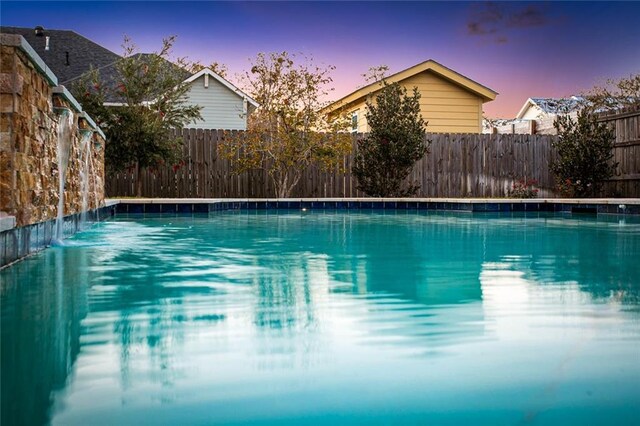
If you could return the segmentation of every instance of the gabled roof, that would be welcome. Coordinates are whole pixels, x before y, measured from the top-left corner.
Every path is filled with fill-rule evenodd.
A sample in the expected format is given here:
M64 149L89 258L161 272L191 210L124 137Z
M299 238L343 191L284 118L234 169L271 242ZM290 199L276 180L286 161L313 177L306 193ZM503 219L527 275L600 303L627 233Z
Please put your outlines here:
M585 98L578 96L572 96L568 98L529 98L525 103L518 113L516 117L518 119L522 118L528 109L532 106L539 108L544 114L556 114L560 113L565 114L573 112L583 108L587 102Z
M118 80L117 62L123 58L117 54L70 30L58 30L44 29L44 36L36 36L34 28L0 26L1 33L22 35L55 75L61 85L70 86L77 80L92 69L97 70L103 83L109 87L115 88ZM246 98L254 107L258 106L257 102L221 76L209 69L204 69L193 75L172 62L164 61L177 72L185 82L190 83L206 73L242 98ZM143 62L150 59L155 53L138 53L133 57L140 57ZM114 97L106 99L108 105L120 105ZM49 50L45 49L47 35L49 39Z
M117 66L122 57L118 55L116 60L97 69L100 79L105 86L115 89L118 82L119 75ZM165 65L171 68L180 78L185 79L189 78L192 74L175 64L163 58ZM150 61L152 57L157 56L155 53L139 53L132 55L132 58L139 58L144 63ZM117 105L117 99L114 93L109 93L105 101L109 104ZM84 74L81 74L66 81L66 85L71 85L77 80L81 78Z
M191 75L188 73L186 74L191 76L184 80L184 83L191 83L195 81L204 75L208 75L212 77L240 97L247 100L250 104L257 108L259 105L254 99L242 91L234 85L207 67L195 74ZM116 99L106 99L105 105L110 106L121 106L125 104L116 101ZM156 101L153 99L151 99L146 102L146 104L151 104Z
M190 83L196 80L205 75L209 75L210 76L219 82L224 86L235 93L242 98L244 98L255 107L257 108L259 105L255 100L224 78L208 68L205 68L200 71L185 80L186 83Z
M482 98L483 102L494 100L498 93L487 87L478 83L459 73L450 69L431 59L392 75L383 79L389 83L393 83L402 81L408 78L423 72L428 71L432 72L445 79ZM380 89L380 81L376 81L355 91L331 104L324 108L323 112L327 113L359 100Z
M179 76L185 80L189 78L192 74L183 68L179 66L172 62L162 58L165 65L169 67ZM132 56L135 58L140 58L143 63L150 62L154 57L158 57L158 55L154 53L139 53Z
M2 33L22 35L31 46L58 78L59 83L63 85L94 68L100 69L111 64L121 57L117 54L70 30L53 30L45 29L44 36L36 36L34 28L13 27L1 26L0 31ZM45 51L46 41L45 36L49 37L49 49Z

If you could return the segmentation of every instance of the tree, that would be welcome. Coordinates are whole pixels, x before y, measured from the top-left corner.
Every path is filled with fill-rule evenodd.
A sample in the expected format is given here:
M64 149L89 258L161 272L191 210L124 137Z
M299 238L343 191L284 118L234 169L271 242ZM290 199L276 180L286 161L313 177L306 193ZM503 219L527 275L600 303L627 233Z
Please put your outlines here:
M252 63L251 70L242 77L245 90L261 105L249 118L247 131L232 137L225 138L220 145L221 154L232 161L235 173L242 173L251 170L266 170L274 185L277 198L288 198L307 167L313 163L328 171L341 168L344 156L351 151L351 135L344 132L349 124L345 118L329 122L319 112L322 106L321 100L327 93L326 86L332 81L329 74L335 67L323 68L313 65L311 58L296 64L296 57L284 52L267 54L260 53Z
M225 64L215 61L206 66L199 62L191 62L183 58L179 61L181 66L190 72L194 74L200 71L205 68L207 68L219 75L221 77L228 79L228 68Z
M110 80L101 78L99 70L93 70L81 78L72 88L73 93L90 116L94 118L107 137L105 152L105 162L107 174L133 168L137 169L136 195L141 196L141 170L166 164L176 164L181 158L182 140L176 131L188 124L201 118L200 114L201 106L186 105L186 95L189 89L188 83L184 83L186 76L185 70L167 60L176 37L165 38L161 51L150 55L140 55L131 40L125 36L123 58L115 64L115 72ZM118 106L105 106L107 101Z
M381 197L398 197L414 195L420 187L414 183L405 185L405 181L417 161L427 154L429 141L425 141L425 129L426 123L420 114L420 94L415 87L411 96L406 89L397 83L389 84L385 82L382 89L373 102L367 101L367 121L371 130L367 137L358 141L354 165L354 174L357 180L358 189L370 196Z
M615 137L614 132L603 123L599 123L594 115L583 109L578 114L575 122L569 115L558 116L554 122L554 126L558 133L558 140L552 144L557 149L558 157L550 166L558 184L558 188L563 195L577 197L585 197L597 195L604 181L612 176L618 163L612 162Z
M361 74L364 80L366 85L373 83L378 82L382 85L382 83L387 76L390 70L390 67L384 64L380 64L382 65L374 66L370 67L366 73Z
M611 79L607 80L606 84L602 86L597 86L593 88L584 96L589 103L591 108L595 110L602 109L607 109L640 106L640 74L630 75L629 78L622 78L618 80Z

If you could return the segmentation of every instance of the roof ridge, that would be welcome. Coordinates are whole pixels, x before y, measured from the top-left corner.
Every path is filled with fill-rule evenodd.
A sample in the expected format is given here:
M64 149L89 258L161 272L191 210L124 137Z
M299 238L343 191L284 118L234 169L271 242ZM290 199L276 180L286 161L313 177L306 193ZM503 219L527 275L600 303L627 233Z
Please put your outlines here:
M88 37L79 33L72 29L63 29L47 28L43 27L45 33L50 32L69 33L89 42L98 47L115 55L121 56L120 55L107 48ZM35 31L35 27L24 27L16 26L0 25L0 29L20 30L25 32L32 33Z
M348 104L356 101L379 89L371 90L376 85L380 85L382 81L397 82L402 81L413 76L426 71L431 71L437 74L442 78L460 86L469 91L475 93L482 98L489 100L493 100L498 93L492 89L430 58L393 74L359 88L338 99L322 108L321 111L331 112ZM413 72L403 78L399 78L404 74L409 72ZM460 79L461 81L455 80Z

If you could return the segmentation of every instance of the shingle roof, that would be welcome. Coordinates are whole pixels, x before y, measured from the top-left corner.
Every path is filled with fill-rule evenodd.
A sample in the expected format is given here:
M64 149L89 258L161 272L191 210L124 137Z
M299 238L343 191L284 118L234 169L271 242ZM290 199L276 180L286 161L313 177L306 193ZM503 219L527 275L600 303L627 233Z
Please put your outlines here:
M38 54L57 77L60 84L70 87L78 79L93 68L98 70L103 83L108 86L115 87L118 77L118 73L116 65L121 56L70 30L59 30L45 29L44 36L36 36L34 28L0 26L0 32L5 33L22 35ZM183 79L189 78L192 74L171 63L169 63L183 74ZM141 57L145 60L154 54L141 53L136 55ZM45 50L46 40L45 36L49 36L49 50ZM118 100L111 95L107 102L113 102Z
M98 70L103 81L108 81L115 80L118 74L117 69L117 60L103 67ZM165 64L170 67L184 80L190 77L192 74L175 64L169 61L164 60ZM158 55L151 53L139 53L132 56L135 58L141 58L142 62L144 63L151 60L151 58ZM122 59L119 56L118 59ZM79 78L79 76L75 78Z
M532 102L540 108L544 112L549 114L566 113L572 112L582 108L586 101L583 97L576 96L572 96L568 98L530 98Z
M109 87L115 88L118 82L117 62L123 57L70 30L60 30L44 29L44 36L36 36L34 28L0 26L0 33L17 34L22 35L56 76L60 84L69 87L79 78L93 68L99 72L102 83ZM171 62L165 60L168 65L178 72L183 80L189 79L193 74ZM230 89L241 96L250 98L221 77L217 76L219 80L224 80ZM144 62L156 54L153 53L139 53L134 56L141 57ZM113 92L108 92L107 102L118 102L119 100ZM49 36L49 49L45 51L46 36Z
M0 32L5 33L22 35L49 67L58 78L60 84L64 85L84 74L92 68L100 69L109 66L121 57L117 54L70 30L51 30L45 29L45 36L49 36L49 50L45 50L46 38L42 36L36 36L33 28L12 27L0 26Z
M172 67L175 72L182 76L181 79L185 80L192 76L192 74L174 63L166 60L163 61L169 66ZM158 56L154 53L141 53L134 55L141 58L143 62L148 61L153 57Z
M116 88L118 81L117 61L123 58L119 56L115 61L100 68L98 70L102 83L108 87ZM183 69L171 62L165 60L166 64L174 69L183 80L189 78L192 74ZM117 102L121 101L119 97L112 90L107 92L106 102ZM143 62L147 61L156 54L141 53L133 55L135 57L140 57ZM67 84L71 85L76 80L82 76L78 75L77 77L67 80Z

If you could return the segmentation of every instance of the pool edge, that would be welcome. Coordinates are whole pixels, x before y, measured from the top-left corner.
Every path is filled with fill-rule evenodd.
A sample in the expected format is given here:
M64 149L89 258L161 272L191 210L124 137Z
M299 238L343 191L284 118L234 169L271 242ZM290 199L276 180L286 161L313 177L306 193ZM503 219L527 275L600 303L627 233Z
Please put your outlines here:
M217 199L136 198L132 199L107 199L103 207L88 212L89 222L96 222L121 214L167 214L178 215L201 214L233 210L315 210L358 211L362 210L433 211L467 213L532 213L537 212L573 214L618 215L640 215L640 199L483 199L421 198L317 198ZM51 220L20 227L15 227L0 232L0 270L44 249L51 245L55 220ZM68 238L80 230L79 226L81 212L64 217L64 238Z
M0 232L0 270L10 266L17 262L41 251L50 246L55 233L55 219L54 219L19 227L15 227ZM115 212L117 203L107 203L105 206L88 211L86 216L88 222L100 222L115 215ZM76 213L71 215L65 216L63 224L63 239L70 237L81 230L81 213Z

